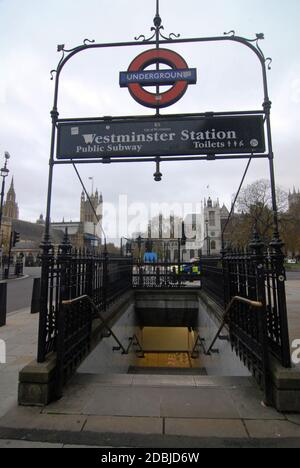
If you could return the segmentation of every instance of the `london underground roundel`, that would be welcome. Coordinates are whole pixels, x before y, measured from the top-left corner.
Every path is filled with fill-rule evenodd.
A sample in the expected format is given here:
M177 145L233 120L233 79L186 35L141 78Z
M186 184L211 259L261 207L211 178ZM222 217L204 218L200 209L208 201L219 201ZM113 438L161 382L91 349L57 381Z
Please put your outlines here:
M185 60L176 52L166 49L152 49L138 55L132 62L129 67L127 72L120 72L120 86L124 87L127 86L133 98L141 105L152 108L161 108L169 106L178 101L185 93L189 84L195 84L197 79L196 69L189 69ZM166 92L161 92L160 89L155 92L150 92L145 89L146 86L154 86L158 87L167 86L171 86ZM171 68L161 70L158 64L165 64ZM145 70L150 66L154 64L158 66L156 70Z

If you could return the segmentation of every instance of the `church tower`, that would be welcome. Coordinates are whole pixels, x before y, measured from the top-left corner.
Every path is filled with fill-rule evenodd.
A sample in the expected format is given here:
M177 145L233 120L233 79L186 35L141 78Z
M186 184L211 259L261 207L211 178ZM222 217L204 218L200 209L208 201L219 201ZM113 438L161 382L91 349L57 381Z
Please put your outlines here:
M90 198L90 202L83 191L81 195L80 214L80 222L85 223L90 223L97 224L102 217L102 210L103 198L101 193L100 196L98 190L96 190L95 194L91 194L89 198ZM94 209L97 214L99 219L95 216Z
M222 245L221 241L222 233L222 223L228 212L225 206L220 207L219 199L214 202L210 196L208 200L204 200L204 204L202 212L202 230L201 228L203 247L203 251L204 255L219 255Z
M14 188L14 178L12 178L12 180L10 188L8 192L7 193L6 200L3 207L3 216L8 218L11 219L19 219L19 210L18 205L16 202L16 194Z
M289 205L289 209L290 209L300 201L300 191L297 192L295 186L293 189L293 192L289 191L288 201Z
M80 221L83 232L85 236L92 236L92 238L97 237L101 239L102 235L102 229L103 207L103 197L101 192L100 195L97 189L96 192L89 195L90 201L83 190L81 194L80 209ZM97 217L95 214L96 211Z

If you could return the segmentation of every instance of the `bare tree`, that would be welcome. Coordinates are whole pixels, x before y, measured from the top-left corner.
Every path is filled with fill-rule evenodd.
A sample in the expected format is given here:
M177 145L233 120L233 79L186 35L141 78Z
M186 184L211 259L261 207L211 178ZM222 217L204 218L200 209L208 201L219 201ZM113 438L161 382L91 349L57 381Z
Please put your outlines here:
M272 238L273 234L273 220L274 222L272 203L272 198L270 181L262 179L253 183L242 189L237 201L237 211L230 225L230 236L233 243L245 246L251 239L254 227L257 230L260 236L265 242L269 242ZM279 218L280 220L286 211L288 206L288 198L287 193L280 188L277 188L277 199Z
M300 199L290 207L287 213L283 216L282 229L282 237L285 244L285 249L287 254L296 257L300 257Z

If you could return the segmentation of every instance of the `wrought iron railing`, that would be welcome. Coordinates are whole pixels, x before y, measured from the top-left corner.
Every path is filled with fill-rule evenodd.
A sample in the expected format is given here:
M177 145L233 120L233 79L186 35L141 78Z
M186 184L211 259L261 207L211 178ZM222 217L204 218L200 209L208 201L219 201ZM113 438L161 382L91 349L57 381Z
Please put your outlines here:
M122 343L112 329L103 315L101 305L97 306L88 294L68 300L62 301L58 321L57 350L56 377L56 383L55 387L56 397L61 398L63 391L63 387L76 371L79 366L91 351L92 329L92 325L93 317L99 318L103 327L108 333L105 337L112 337L117 346L112 347L112 351L121 351L122 355L127 355L132 351L139 357L144 357L144 352L136 335L129 337L127 345Z
M282 253L282 243L276 239L267 247L262 243L257 234L247 250L228 250L224 252L219 267L204 264L202 268L203 275L202 280L202 288L210 296L224 309L236 295L252 301L262 302L263 306L266 331L266 337L269 352L285 367L291 367L290 355L285 284L284 257ZM242 359L247 361L249 367L256 365L257 357L257 349L249 344L250 339L259 341L259 334L258 319L255 314L249 314L249 307L242 303L235 303L230 316L228 324L231 335L231 342L237 353Z
M99 255L83 250L73 249L66 235L64 241L56 253L52 246L44 250L42 256L42 267L41 290L39 336L38 349L38 362L43 362L48 354L56 350L57 345L58 319L63 301L70 300L87 294L101 310L105 310L111 303L126 291L132 288L132 264L129 258L111 258L107 254Z
M148 264L136 263L130 258L110 258L107 253L97 256L90 252L73 249L66 235L63 243L56 253L51 245L44 246L42 257L42 270L38 361L43 362L49 353L57 351L58 340L65 336L70 340L65 347L70 355L70 365L67 371L72 373L73 369L88 351L91 322L97 315L94 308L87 301L81 306L67 313L62 313L62 303L83 296L88 296L99 312L103 311L122 294L131 289L150 289L201 288L217 302L224 311L235 296L243 297L246 301L234 301L230 309L227 324L232 347L240 358L264 387L268 376L264 369L270 369L267 361L272 354L284 367L290 367L290 355L286 305L284 260L279 239L275 241L266 249L257 236L251 243L247 251L225 251L220 259L205 259L191 264L183 263L176 264L166 263ZM248 300L262 304L262 310L249 310ZM59 338L59 330L64 330Z
M225 303L224 292L224 278L221 260L221 258L219 264L207 262L206 260L202 262L201 267L202 273L202 277L201 281L203 290L219 304L221 308L224 308Z
M200 287L201 275L201 269L199 263L178 263L163 262L159 263L137 263L133 265L132 282L134 289L168 289L177 288Z

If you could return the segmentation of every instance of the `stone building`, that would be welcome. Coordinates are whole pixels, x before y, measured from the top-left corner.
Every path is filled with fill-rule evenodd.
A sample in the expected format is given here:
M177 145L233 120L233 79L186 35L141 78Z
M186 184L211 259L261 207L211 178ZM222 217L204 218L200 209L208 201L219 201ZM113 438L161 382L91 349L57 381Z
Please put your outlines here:
M19 219L19 210L18 205L16 201L16 195L14 187L14 178L12 178L11 185L8 191L6 196L6 200L3 206L3 217L10 219Z
M160 259L175 262L179 260L179 252L180 254L180 261L187 261L196 260L203 255L219 256L222 248L222 231L229 215L229 212L225 205L220 205L219 200L214 201L210 198L203 201L201 212L188 214L184 219L172 215L166 218L161 214L149 221L148 232L142 234L142 239L153 239L153 249L158 255ZM183 220L184 222L184 231L185 245L178 241L182 238Z
M298 192L297 192L295 187L294 186L292 193L290 190L289 192L288 199L289 209L290 209L295 205L300 202L300 192L298 188Z
M10 238L12 230L12 220L19 220L19 209L18 205L16 201L16 193L14 187L14 178L12 178L11 184L9 189L6 195L6 198L3 205L2 217L0 239L0 244L1 254L5 255L8 251L10 242Z
M102 232L101 225L102 227L103 209L103 198L101 193L100 195L97 189L94 195L94 192L89 196L90 201L82 191L80 202L80 221L72 221L66 222L63 218L62 222L52 222L51 225L52 229L58 230L63 232L67 229L71 243L74 247L81 248L88 248L99 247L101 246ZM96 218L95 211L97 215Z
M221 251L222 247L222 231L225 223L229 215L229 212L225 205L220 206L219 200L213 202L213 200L209 197L208 201L204 200L204 204L203 209L201 215L201 235L203 247L202 248L203 255L219 255Z
M12 255L15 261L21 253L24 260L25 265L32 266L39 264L39 255L41 251L40 246L44 237L44 231L45 227L43 224L33 223L21 220L15 220L17 219L11 221L11 230L20 233L20 240L12 250ZM50 231L51 241L56 249L63 241L64 233L56 230L52 229Z

